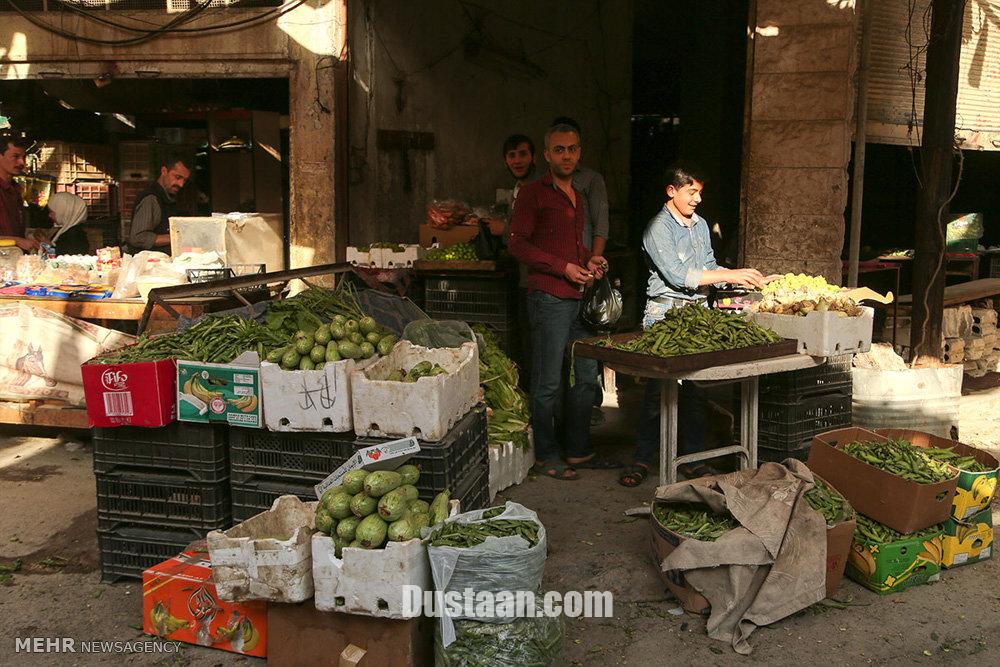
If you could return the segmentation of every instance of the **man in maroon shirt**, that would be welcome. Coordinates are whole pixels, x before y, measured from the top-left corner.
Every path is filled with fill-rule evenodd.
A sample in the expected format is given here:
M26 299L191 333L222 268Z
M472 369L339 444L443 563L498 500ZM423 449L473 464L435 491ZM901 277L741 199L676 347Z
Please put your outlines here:
M27 144L25 140L9 136L0 136L0 240L14 240L16 245L27 253L39 249L38 241L25 238L25 225L23 215L24 205L19 185L13 181L14 177L22 174L25 168Z
M590 416L597 379L597 360L576 357L574 367L575 383L567 392L566 431L566 464L560 461L555 425L555 408L563 375L563 363L568 343L589 335L579 320L581 298L585 287L608 270L604 257L593 255L583 238L586 200L573 185L573 174L580 157L580 138L575 129L567 125L556 125L546 133L544 155L550 170L538 180L520 188L511 221L508 248L511 255L528 267L528 313L532 338L532 355L530 396L536 456L535 472L559 479L570 480L579 478L575 468L620 468L619 463L596 456L589 441Z

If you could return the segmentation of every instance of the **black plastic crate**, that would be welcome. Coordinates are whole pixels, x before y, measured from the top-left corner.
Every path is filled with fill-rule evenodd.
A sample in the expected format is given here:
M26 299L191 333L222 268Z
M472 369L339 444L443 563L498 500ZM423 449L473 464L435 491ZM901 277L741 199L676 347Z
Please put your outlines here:
M141 579L143 571L180 553L190 544L203 538L208 531L177 529L159 529L141 525L116 523L113 528L105 530L98 529L97 535L100 558L102 581L110 583L123 578Z
M464 485L458 492L452 489L452 498L460 501L459 511L464 512L486 508L489 504L489 479L488 468L484 468L481 472L470 476L468 481Z
M94 471L98 474L109 474L115 472L163 472L188 475L199 481L214 482L227 479L229 474L228 441L229 428L225 425L215 425L176 422L160 428L125 427L93 429L93 441Z
M130 472L96 474L98 520L128 522L152 526L209 530L219 528L228 528L231 522L229 479L205 482L181 475L156 472Z
M812 445L808 444L802 447L792 449L774 448L764 446L758 443L758 463L771 462L780 463L789 458L793 458L806 463Z
M764 375L759 379L759 391L761 396L772 400L780 396L781 400L796 400L801 397L837 390L850 390L852 386L851 363L852 355L845 355L833 359L822 365L800 370Z
M433 319L449 319L485 323L508 324L514 315L516 303L514 293L515 281L509 276L503 275L499 277L428 277L425 281L424 311Z
M842 391L835 391L830 393L804 398L794 403L782 403L760 402L758 414L758 445L775 449L792 450L798 449L815 435L826 431L850 426L852 422L852 397L850 392Z
M357 450L392 439L356 438L351 434L341 434L261 431L248 429L232 429L230 440L231 476L234 486L255 477L277 483L311 486L321 481L347 461ZM421 451L407 461L420 467L421 472L417 487L422 497L434 494L445 488L454 488L457 480L463 478L467 470L488 464L487 443L488 436L485 407L478 405L462 418L440 442L420 442Z

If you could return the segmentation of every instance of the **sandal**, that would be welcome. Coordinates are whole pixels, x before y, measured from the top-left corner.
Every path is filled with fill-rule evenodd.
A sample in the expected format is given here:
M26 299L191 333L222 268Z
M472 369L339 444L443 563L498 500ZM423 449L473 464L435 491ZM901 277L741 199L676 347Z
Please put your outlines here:
M633 488L641 485L649 473L649 467L638 464L634 464L623 471L619 477L619 483L626 487Z
M550 477L554 479L566 481L574 481L579 479L579 475L575 471L574 467L561 462L557 462L550 464L546 461L541 462L537 462L532 466L531 472L537 475L542 475Z
M586 460L574 463L569 463L569 466L580 469L591 469L604 470L621 468L623 465L620 461L595 454Z

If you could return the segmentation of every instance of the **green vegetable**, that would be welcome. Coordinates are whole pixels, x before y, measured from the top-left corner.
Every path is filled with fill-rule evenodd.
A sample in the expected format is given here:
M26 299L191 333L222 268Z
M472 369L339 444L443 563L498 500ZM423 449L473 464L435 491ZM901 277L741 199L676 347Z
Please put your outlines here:
M333 535L332 538L334 543L335 549L335 556L338 558L342 558L342 549L350 545L350 541L346 540L338 535Z
M330 328L326 325L321 325L316 331L314 335L314 340L317 345L326 346L330 341L332 337L331 335Z
M855 517L854 510L844 497L830 488L818 478L814 478L815 484L814 488L807 492L804 497L811 507L822 514L828 526L832 526Z
M353 496L351 504L351 510L355 517L363 518L373 513L378 509L379 503L378 499L368 496L365 492L360 492Z
M353 548L366 548L361 545L361 541L357 539L352 540L348 546L348 547Z
M425 256L425 261L477 261L478 257L474 245L470 243L460 243L444 248L432 248Z
M319 363L325 361L326 355L326 350L325 346L321 345L315 345L310 352L310 356L311 360L315 363Z
M417 499L411 501L408 507L409 511L414 514L423 513L430 513L430 505L426 501Z
M358 346L348 340L342 340L338 345L338 350L341 357L347 359L357 359L361 358L361 352Z
M340 490L328 500L326 500L328 494L324 494L324 505L331 516L339 520L346 519L352 515L351 508L351 504L352 496Z
M355 345L360 346L367 342L364 337L360 332L353 332L348 334L347 338Z
M300 360L298 369L306 371L313 370L315 369L315 364L311 358L304 355Z
M325 368L326 362L324 361L325 362L320 362L315 364L315 370L322 370Z
M368 471L359 469L360 470L353 470L345 474L341 480L341 485L345 491L353 496L363 491L364 485L364 481L370 473Z
M362 358L367 359L373 357L376 353L375 347L369 342L361 342L359 350Z
M389 354L396 343L398 339L394 334L390 334L382 337L377 343L377 350L380 355L385 356Z
M429 537L431 545L437 547L445 547L468 548L482 543L489 537L499 537L518 536L523 538L528 544L530 549L538 544L538 523L528 520L500 519L493 519L486 521L468 524L453 522L445 524L431 533Z
M297 339L294 344L296 352L297 352L301 355L308 355L315 345L313 337L308 335L307 336Z
M380 516L388 522L392 522L402 518L407 508L409 500L406 495L401 489L398 488L382 496L378 502L378 511Z
M425 512L412 512L409 516L409 521L414 527L418 535L421 529L431 526L431 519L429 514Z
M389 541L397 541L402 542L417 538L419 533L407 518L401 518L391 523L388 527L387 536Z
M402 478L400 474L393 471L374 471L365 478L364 485L365 492L370 496L379 498L384 495L394 490L402 484Z
M359 328L358 320L353 319L348 319L343 324L345 332L349 335L352 333L357 333Z
M378 548L385 542L387 534L388 524L376 513L364 518L357 527L356 535L364 548Z
M315 526L317 530L329 535L336 525L335 521L328 511L324 508L322 504L318 504L315 519Z
M430 513L432 525L436 525L442 523L448 518L449 510L450 491L447 489L437 494L432 501L430 505Z
M266 356L266 360L271 363L279 364L281 361L283 356L286 351L286 348L276 348L268 353Z
M407 504L418 499L418 489L413 485L404 483L396 490L403 494L407 500Z
M367 335L377 331L378 325L376 321L371 316L365 316L358 321L358 328L361 333Z
M418 466L410 464L405 464L396 469L396 472L400 474L402 479L402 483L406 485L415 485L419 479L420 471Z
M922 530L907 534L903 534L881 523L859 514L857 518L857 524L854 539L862 543L869 542L887 543L910 539L931 537L943 530L943 524L938 524Z
M342 324L334 322L330 326L331 336L333 340L340 340L346 337L346 333Z
M350 516L341 520L337 526L337 535L343 539L349 541L354 539L357 535L357 530L362 519L356 516Z
M381 335L376 332L371 332L365 335L365 340L375 346L379 343L381 339Z
M506 508L503 506L497 506L488 509L482 512L481 519L491 519L496 517L503 513Z
M285 370L296 369L299 367L299 363L301 359L300 355L293 349L284 353L281 360L281 365Z
M947 464L964 471L977 473L990 471L994 469L979 462L972 456L964 456L954 451L954 447L946 447L944 448L921 448L921 452L927 456L937 461Z
M671 503L657 502L654 507L653 514L655 518L663 527L686 537L702 541L714 541L740 525L729 514L723 515L713 513L706 506L690 503Z
M492 412L488 421L488 437L490 443L499 443L512 442L522 449L527 450L530 446L528 431L530 420L530 413L526 396L519 386L519 376L517 367L500 348L495 333L482 324L476 324L472 328L482 336L485 342L485 348L479 360L480 380L485 402Z
M339 352L337 341L331 341L327 346L325 352L325 360L328 362L336 362L341 360L342 358Z
M923 484L933 484L945 481L955 477L948 466L927 455L922 448L915 447L905 440L890 440L885 442L852 442L842 446L842 451L874 467L912 482Z

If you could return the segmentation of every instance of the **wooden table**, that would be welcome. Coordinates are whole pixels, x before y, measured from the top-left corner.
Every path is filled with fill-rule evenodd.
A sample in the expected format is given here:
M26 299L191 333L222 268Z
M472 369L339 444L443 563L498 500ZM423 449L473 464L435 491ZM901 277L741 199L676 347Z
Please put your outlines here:
M41 426L68 429L89 429L86 410L82 408L47 403L39 401L28 401L26 402L0 402L0 424L8 424L30 426Z
M959 305L973 301L990 298L1000 294L1000 278L989 278L976 280L945 287L944 294L943 306L947 307ZM913 295L902 295L897 299L901 305L912 305Z
M50 297L27 297L15 295L0 295L0 306L13 304L18 302L35 307L66 315L70 317L102 323L110 321L140 321L147 303L140 299L65 299ZM218 297L201 297L174 301L170 304L181 314L192 319L230 303L229 299ZM154 333L174 330L176 321L174 317L161 307L155 307L151 319L152 326L147 329Z

